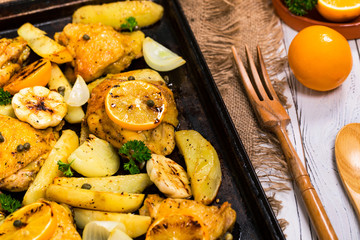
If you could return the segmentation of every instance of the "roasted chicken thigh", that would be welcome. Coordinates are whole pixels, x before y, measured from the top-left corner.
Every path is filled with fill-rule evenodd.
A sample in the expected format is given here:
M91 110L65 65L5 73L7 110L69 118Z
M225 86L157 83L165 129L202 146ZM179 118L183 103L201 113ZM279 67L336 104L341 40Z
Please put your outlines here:
M74 76L81 75L86 82L89 82L99 77L105 73L119 73L128 67L133 59L142 57L142 43L145 35L140 31L137 31L129 33L122 33L115 31L112 27L99 24L69 24L64 27L62 32L55 34L55 40L66 47L70 51L74 58L72 65L74 68Z

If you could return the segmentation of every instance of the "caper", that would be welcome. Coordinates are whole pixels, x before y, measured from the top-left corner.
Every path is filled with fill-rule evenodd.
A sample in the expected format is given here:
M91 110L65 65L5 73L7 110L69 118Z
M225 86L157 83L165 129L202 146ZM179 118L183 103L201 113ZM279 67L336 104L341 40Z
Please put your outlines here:
M22 226L24 224L20 221L22 220L17 220L19 219L15 220L13 223L13 226L18 228Z
M0 143L4 142L5 140L4 136L1 134L1 131L0 134Z
M85 189L90 190L92 186L90 184L86 183L84 183L81 187L81 189Z
M165 75L163 78L166 83L168 84L170 80L169 77L170 76Z
M59 86L57 90L59 94L61 94L63 97L65 92L65 87L63 86Z
M90 36L86 34L84 34L82 38L87 41L88 40L90 40Z
M18 152L22 152L24 150L24 146L21 144L19 144L16 149L17 149Z
M25 150L29 150L30 148L30 143L26 142L23 146Z
M128 80L135 80L135 77L134 76L130 76L129 75Z
M146 102L147 106L151 108L152 107L156 104L155 103L153 100L147 100Z

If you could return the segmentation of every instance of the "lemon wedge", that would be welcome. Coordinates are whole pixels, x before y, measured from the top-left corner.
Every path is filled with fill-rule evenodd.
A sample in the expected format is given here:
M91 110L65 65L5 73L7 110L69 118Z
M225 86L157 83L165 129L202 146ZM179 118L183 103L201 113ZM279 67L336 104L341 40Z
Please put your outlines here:
M124 232L127 228L121 222L111 221L93 221L86 224L86 225L83 232L83 240L95 240L93 239L100 240L108 240L108 239L111 235L115 229L117 229Z
M181 66L187 62L181 57L167 48L162 45L151 38L150 37L146 37L143 42L143 52L144 58L146 62L151 68L155 70L164 72L166 71L170 71Z

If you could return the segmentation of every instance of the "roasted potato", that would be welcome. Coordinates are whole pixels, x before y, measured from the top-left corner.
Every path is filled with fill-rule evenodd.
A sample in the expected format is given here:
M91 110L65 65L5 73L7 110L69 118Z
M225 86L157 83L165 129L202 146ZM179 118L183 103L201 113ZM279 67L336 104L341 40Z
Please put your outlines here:
M216 151L212 145L199 133L193 130L185 130L181 131L175 132L175 140L180 152L184 157L189 177L190 177L191 189L195 200L204 204L210 204L216 196L221 183L221 178L222 178L220 162Z
M76 10L73 16L73 23L100 23L114 27L116 29L121 29L121 25L126 23L126 19L130 17L134 17L136 19L138 27L144 27L153 24L162 18L164 10L162 6L153 2L149 1L121 1L117 2L99 5L90 5L82 7Z
M82 144L69 156L68 161L72 162L71 167L77 172L87 177L101 177L110 176L117 172L120 166L120 158L116 151L108 142L97 137L93 135L89 135L89 138Z
M32 50L40 56L48 59L51 61L59 64L69 62L73 60L71 53L67 49L67 48L57 43L57 42L45 35L45 32L35 27L29 23L24 23L18 30L18 34L25 39Z
M77 208L73 208L74 216L75 221L78 228L83 229L88 222L95 221L115 221L123 223L126 228L126 232L130 237L135 238L145 234L151 222L151 218L148 216L143 216L132 214L116 213L110 212L106 212L90 210Z
M67 159L70 154L78 147L79 143L79 139L77 135L74 131L70 130L64 130L61 136L54 146L48 157L41 168L34 181L27 190L23 199L23 204L26 205L35 202L41 198L44 198L46 189L53 181L55 177L63 176L63 174L58 168L58 161L60 160L65 163L67 163Z
M46 198L50 200L67 204L71 206L76 207L94 210L99 210L103 211L116 212L128 213L136 211L141 205L144 199L145 194L112 193L114 192L104 192L82 189L62 186L53 184L50 184L46 190Z
M11 104L12 103L5 105L0 105L0 114L3 115L9 116L15 118L16 118L16 116L14 112L14 110Z
M152 185L152 182L147 174L141 173L140 174L128 175L122 175L106 177L98 178L75 178L59 177L54 179L54 184L68 187L77 188L82 188L84 184L92 190L95 191L113 192L118 193L126 192L127 193L140 193L144 191L148 186Z
M51 69L51 77L48 86L50 90L54 90L60 92L62 92L58 90L62 88L64 89L63 93L65 98L69 95L72 89L72 87L69 82L66 78L57 64L53 63L52 62ZM68 105L67 108L67 113L65 117L66 121L72 124L81 123L82 120L85 116L85 114L82 108L83 107L73 107Z

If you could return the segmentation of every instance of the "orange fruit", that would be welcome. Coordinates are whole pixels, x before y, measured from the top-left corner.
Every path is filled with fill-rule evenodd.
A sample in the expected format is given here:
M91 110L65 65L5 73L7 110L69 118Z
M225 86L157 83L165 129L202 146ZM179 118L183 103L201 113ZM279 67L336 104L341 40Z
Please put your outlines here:
M345 22L353 19L360 15L360 4L359 0L318 0L317 9L320 14L325 18L330 21L337 22Z
M11 78L8 83L4 86L4 90L8 91L13 95L19 91L24 88L36 86L46 86L49 81L51 77L51 64L50 60L46 59L39 59L31 64L22 68L22 69L13 76Z
M159 125L163 118L167 108L167 101L159 88L149 83L142 81L126 81L112 87L107 94L105 101L105 107L107 115L111 120L125 129L137 131L152 129Z
M288 59L290 67L297 80L307 87L319 91L326 91L334 89L344 82L352 69L352 58L350 46L345 38L338 32L330 28L323 26L311 26L304 29L297 34L290 45L288 53Z
M51 238L55 231L57 227L57 222L52 209L49 203L40 201L25 206L21 208L12 214L8 216L0 226L0 233L1 239L6 240L21 239L44 240Z
M209 233L207 229L204 225L201 220L194 216L188 215L183 215L177 214L161 218L152 223L149 228L146 235L146 240L166 240L170 239L175 240L186 240L190 239L197 240L209 240Z

